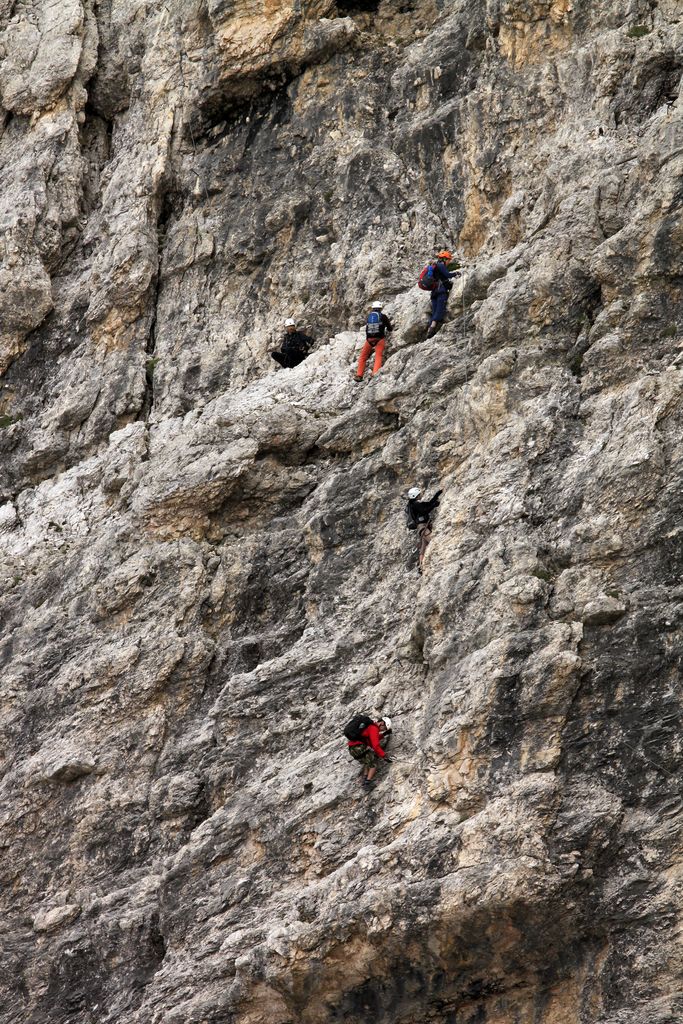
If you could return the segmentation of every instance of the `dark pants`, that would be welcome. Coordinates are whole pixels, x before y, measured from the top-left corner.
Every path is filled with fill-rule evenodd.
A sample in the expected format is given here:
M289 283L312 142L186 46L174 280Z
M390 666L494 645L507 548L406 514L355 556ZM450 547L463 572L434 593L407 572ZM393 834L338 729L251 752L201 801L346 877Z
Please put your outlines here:
M431 321L439 323L443 321L445 317L448 298L448 292L443 285L439 285L431 294Z
M271 357L284 368L293 368L299 365L307 356L303 353L271 351Z

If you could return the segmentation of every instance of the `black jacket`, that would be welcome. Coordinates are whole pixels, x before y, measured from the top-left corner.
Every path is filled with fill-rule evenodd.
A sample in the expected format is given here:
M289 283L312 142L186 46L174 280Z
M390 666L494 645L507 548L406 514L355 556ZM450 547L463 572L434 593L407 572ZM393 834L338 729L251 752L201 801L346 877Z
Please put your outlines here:
M285 334L282 344L282 352L288 354L302 354L307 355L310 349L315 344L313 339L299 331L290 332Z
M438 490L432 498L427 501L419 501L416 499L409 499L407 506L407 513L408 521L416 525L429 524L431 512L438 506L440 497L442 491Z

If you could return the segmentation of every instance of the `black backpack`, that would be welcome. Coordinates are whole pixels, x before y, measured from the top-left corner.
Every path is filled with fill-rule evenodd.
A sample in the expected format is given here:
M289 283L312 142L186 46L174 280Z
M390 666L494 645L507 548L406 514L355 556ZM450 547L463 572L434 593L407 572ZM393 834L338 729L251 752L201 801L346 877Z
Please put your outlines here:
M343 731L346 738L351 741L357 742L362 740L361 732L373 723L373 719L364 714L357 714L348 722Z
M413 513L413 511L410 502L408 502L405 509L406 519L406 526L408 530L416 530L418 525Z

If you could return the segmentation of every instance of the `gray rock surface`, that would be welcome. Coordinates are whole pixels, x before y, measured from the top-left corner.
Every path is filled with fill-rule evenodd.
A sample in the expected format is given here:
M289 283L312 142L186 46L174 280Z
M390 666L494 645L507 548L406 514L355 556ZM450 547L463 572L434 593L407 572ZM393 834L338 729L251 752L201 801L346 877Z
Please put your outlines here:
M673 1024L681 1019L681 739L683 316L683 16L677 0L489 0L273 3L0 0L0 531L2 699L2 949L0 1020L25 1024L361 1024ZM340 730L355 710L390 713L395 722L394 761L371 794L361 793ZM465 258L445 329L426 342L426 298L414 285L424 258L446 243ZM397 324L381 374L359 386L352 381L366 304L381 296ZM422 577L403 521L404 494L415 483L444 490ZM276 370L268 354L290 314L319 339L314 353L296 370Z

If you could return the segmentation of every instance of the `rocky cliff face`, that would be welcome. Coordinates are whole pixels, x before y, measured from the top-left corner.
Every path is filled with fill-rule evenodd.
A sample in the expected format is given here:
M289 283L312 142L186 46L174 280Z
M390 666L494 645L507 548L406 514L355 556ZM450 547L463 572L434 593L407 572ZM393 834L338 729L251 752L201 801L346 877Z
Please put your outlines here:
M681 1020L681 644L683 628L683 314L683 17L679 0L358 0L170 0L158 4L112 0L0 0L0 363L2 699L2 1021L84 1024L361 1024L671 1024ZM388 711L395 721L395 761L372 794L361 793L339 731L353 711ZM426 298L413 287L424 257L449 243L466 257L444 331L425 342ZM381 375L359 386L351 381L366 303L381 296L398 325ZM403 522L402 498L413 483L445 489L422 578ZM268 350L289 314L318 337L316 352L296 370L276 371Z

